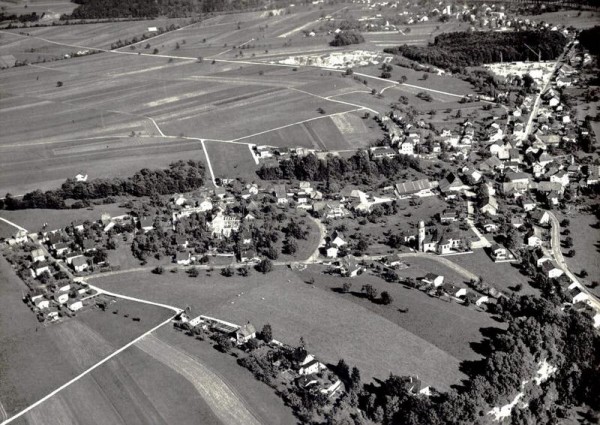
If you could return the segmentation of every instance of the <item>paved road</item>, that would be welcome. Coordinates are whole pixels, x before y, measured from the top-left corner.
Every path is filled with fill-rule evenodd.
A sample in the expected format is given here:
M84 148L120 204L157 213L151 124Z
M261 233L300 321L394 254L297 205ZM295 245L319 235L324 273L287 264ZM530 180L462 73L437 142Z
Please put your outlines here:
M551 246L552 248L551 253L557 264L572 281L584 292L589 296L590 304L593 307L600 313L600 300L593 294L589 291L587 287L580 282L574 274L570 271L562 253L561 247L560 230L560 223L554 214L549 211L550 221L552 226L551 235Z

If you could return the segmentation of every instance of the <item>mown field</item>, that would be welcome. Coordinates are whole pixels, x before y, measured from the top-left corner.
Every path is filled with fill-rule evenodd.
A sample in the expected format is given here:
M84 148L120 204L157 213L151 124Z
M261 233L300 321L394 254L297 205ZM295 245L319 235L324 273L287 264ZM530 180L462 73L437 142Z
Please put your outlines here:
M412 316L405 317L398 312L391 313L393 320L350 296L341 297L330 289L340 286L344 280L315 275L316 285L305 283L307 275L297 275L286 268L279 267L267 276L255 272L247 278L224 278L217 272L201 271L199 278L191 278L182 273L157 276L147 272L134 272L94 279L94 283L100 287L134 296L144 294L148 299L190 307L199 313L211 315L238 323L250 321L260 328L265 322L273 325L275 338L294 345L302 335L306 340L310 351L315 351L325 362L336 363L339 358L344 358L348 363L357 365L366 379L384 378L391 372L402 374L418 374L424 381L441 389L447 389L465 377L459 371L460 360L477 356L469 350L469 342L480 341L479 329L493 323L484 315L461 306L430 299L424 294L409 291L397 285L392 289L398 305L388 307L394 309L407 307L420 317L411 325ZM418 274L433 271L446 274L449 279L458 281L460 277L444 266L438 266L434 270L423 264L421 268L412 270ZM437 307L434 317L423 322L424 315L432 308L431 302ZM361 277L353 280L355 289L359 290L362 282L372 279Z

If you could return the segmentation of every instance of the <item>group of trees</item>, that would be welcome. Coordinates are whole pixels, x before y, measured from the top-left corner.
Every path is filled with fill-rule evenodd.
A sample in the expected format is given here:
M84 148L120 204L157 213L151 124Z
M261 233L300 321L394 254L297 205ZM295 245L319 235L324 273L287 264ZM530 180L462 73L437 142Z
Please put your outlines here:
M261 179L268 180L290 179L327 182L339 181L360 184L368 183L374 179L384 177L390 179L398 176L409 168L420 170L419 160L411 156L399 155L393 158L371 159L367 153L361 151L349 158L331 156L325 159L318 159L315 155L297 156L287 160L280 161L277 167L270 167L262 166L257 172Z
M526 45L530 46L534 51L539 51L543 60L555 59L561 54L567 42L566 36L557 31L529 31L505 32L461 32L445 33L436 37L434 43L427 46L413 46L405 45L394 48L383 49L386 53L400 54L412 60L430 64L455 71L459 71L468 66L478 66L483 64L504 61L508 62L527 60L532 54Z
M188 192L200 188L204 183L204 165L198 161L190 160L186 162L180 161L170 164L169 168L165 170L159 169L155 170L143 169L136 173L132 177L121 178L96 179L86 182L81 182L74 179L68 179L59 189L43 192L39 190L28 193L21 199L15 198L8 194L0 204L0 208L12 210L16 209L39 208L61 209L66 208L65 199L72 199L84 201L124 195L141 196L163 195L181 192Z
M365 42L364 38L361 33L355 30L349 30L345 31L342 31L336 34L334 38L330 43L330 45L335 47L351 45L352 44L359 44Z

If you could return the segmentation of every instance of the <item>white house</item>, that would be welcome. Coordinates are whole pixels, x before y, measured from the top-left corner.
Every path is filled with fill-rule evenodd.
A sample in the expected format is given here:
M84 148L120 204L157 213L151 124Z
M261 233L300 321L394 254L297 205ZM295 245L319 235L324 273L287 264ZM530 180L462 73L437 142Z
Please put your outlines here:
M438 287L442 285L444 282L444 276L435 274L433 273L428 273L421 279L424 283L433 285L434 287Z
M41 249L35 249L32 251L31 252L31 258L33 262L41 262L45 260L45 257L43 249L39 248Z
M317 373L322 370L326 369L326 366L315 359L312 355L308 354L305 358L300 364L298 372L301 376L309 375Z
M237 344L240 345L246 343L251 339L256 337L256 329L252 324L248 323L241 327L235 332L236 340Z
M76 311L81 309L82 307L83 309L83 303L79 299L68 304L68 308L72 311Z

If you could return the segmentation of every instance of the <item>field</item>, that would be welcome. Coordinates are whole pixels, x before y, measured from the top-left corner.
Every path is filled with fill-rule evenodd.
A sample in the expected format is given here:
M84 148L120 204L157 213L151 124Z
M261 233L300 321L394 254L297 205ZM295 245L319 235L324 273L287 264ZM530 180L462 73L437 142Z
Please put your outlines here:
M178 158L206 159L199 140L204 139L217 176L253 178L254 167L243 146L235 147L222 143L228 141L289 147L298 146L333 151L346 151L367 146L382 136L381 131L363 118L364 112L388 112L391 99L403 94L416 102L417 107L431 109L437 102L422 104L414 95L424 87L459 95L472 92L471 87L460 80L432 75L427 81L420 81L420 73L394 67L394 80L405 74L412 86L396 87L380 99L370 94L372 87L379 91L391 85L388 81L368 77L368 87L353 78L342 78L340 72L308 67L281 66L274 63L289 56L328 53L330 36L304 37L301 29L319 25L321 14L328 14L337 19L361 9L354 6L296 6L290 14L258 12L216 16L190 26L187 20L170 19L46 27L0 32L0 53L35 62L45 58L49 60L80 50L110 49L111 43L147 34L150 26L165 27L175 23L183 28L117 50L57 61L50 61L2 71L0 77L3 92L0 96L0 125L5 130L0 137L0 193L22 194L35 188L48 189L58 186L64 179L83 171L92 177L123 176L143 166L161 167ZM360 47L381 52L377 36L394 43L426 37L437 31L432 23L413 26L410 34L368 34L373 40ZM460 97L431 92L440 105L455 103ZM378 77L377 67L359 68L355 70Z
M74 3L67 0L29 0L25 1L21 0L4 0L0 2L0 6L6 7L5 13L9 15L16 14L16 15L29 14L35 12L39 15L45 13L51 15L60 15L66 13L71 13L77 5Z
M576 213L567 217L571 223L568 228L571 232L570 236L573 240L573 248L577 252L574 257L564 256L570 270L578 276L583 268L588 272L588 277L584 279L579 279L585 284L589 284L593 281L600 281L600 263L599 259L600 239L600 231L597 224L598 222L593 215ZM600 286L589 290L597 296L600 296ZM556 216L560 220L566 217ZM567 252L567 249L563 249L563 254ZM564 240L566 236L560 238Z
M538 290L529 285L529 278L519 272L518 268L516 267L517 263L494 263L482 249L478 249L472 254L455 256L451 257L452 261L464 267L483 279L488 284L506 293L511 293L511 288L518 284L522 284L523 288L520 293L521 295L534 294L539 294Z
M476 354L470 351L469 344L480 340L479 328L494 325L487 315L454 304L432 299L423 294L408 290L398 285L389 289L397 300L397 306L390 306L390 314L374 310L375 306L361 305L362 301L336 295L330 288L341 286L343 280L315 274L316 285L305 284L308 274L297 275L285 268L278 268L267 277L255 272L248 278L224 278L216 272L202 272L199 278L191 278L181 273L169 275L167 279L145 272L134 272L94 279L94 285L133 296L144 294L148 299L190 307L195 311L240 323L250 321L259 328L267 322L273 326L275 338L294 345L303 335L311 351L315 351L325 362L334 363L342 357L350 364L356 364L366 379L384 378L391 372L402 374L417 374L425 381L440 389L447 389L465 377L458 371L461 360L476 358ZM461 277L443 266L416 260L414 268L409 273L422 276L433 267L449 279L459 282ZM409 323L413 316L405 316L395 310L408 306L418 320L414 324ZM357 291L362 283L377 278L361 277L353 281ZM429 314L432 302L436 307L434 315ZM389 285L379 281L377 285Z
M116 204L105 204L107 205L94 206L86 209L62 210L32 209L15 211L3 210L0 214L0 216L25 228L29 232L37 232L41 230L43 223L48 223L47 230L52 230L65 227L78 220L87 221L85 220L96 221L100 220L102 214L106 212L114 216L125 214L128 211ZM18 230L10 225L11 229L9 234L12 235Z

